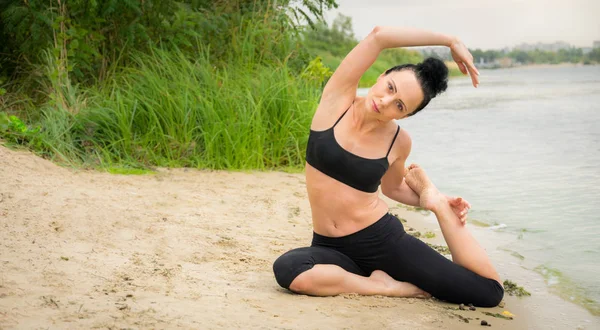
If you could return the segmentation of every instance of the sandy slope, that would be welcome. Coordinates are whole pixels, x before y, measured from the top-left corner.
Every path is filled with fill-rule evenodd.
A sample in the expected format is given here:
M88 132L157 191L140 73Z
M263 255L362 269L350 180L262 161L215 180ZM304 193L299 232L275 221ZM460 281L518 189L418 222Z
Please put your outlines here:
M270 266L278 256L289 249L309 244L312 230L303 174L278 173L241 173L186 170L160 170L157 174L140 176L123 176L65 169L25 152L15 152L0 146L0 328L111 328L291 328L314 329L320 328L397 329L480 328L478 317L486 318L497 328L526 328L523 318L509 321L486 317L478 312L454 311L455 306L431 300L404 299L350 295L322 298L293 295L277 286ZM420 215L403 211L410 223ZM472 318L468 325L458 315ZM498 307L489 311L502 312Z

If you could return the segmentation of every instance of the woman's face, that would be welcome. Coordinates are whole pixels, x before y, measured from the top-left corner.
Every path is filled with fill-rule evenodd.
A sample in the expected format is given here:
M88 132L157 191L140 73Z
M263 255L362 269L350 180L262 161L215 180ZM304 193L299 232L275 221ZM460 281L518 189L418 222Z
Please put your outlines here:
M383 74L379 76L376 84L372 86L367 95L366 102L368 112L383 121L396 120L406 117L416 110L423 100L424 95L420 85L413 71L412 70L393 71L386 75Z

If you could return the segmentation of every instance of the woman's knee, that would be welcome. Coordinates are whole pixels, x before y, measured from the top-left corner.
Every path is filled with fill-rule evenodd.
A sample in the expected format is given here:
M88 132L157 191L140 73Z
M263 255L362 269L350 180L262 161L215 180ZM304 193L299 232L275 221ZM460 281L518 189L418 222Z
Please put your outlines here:
M450 281L447 279L440 283L438 282L429 292L427 282L421 288L439 299L458 304L472 304L478 307L495 307L499 305L504 296L504 291L502 287L497 281L477 276L476 280L464 281L460 281L461 278Z
M293 279L289 279L289 275L291 267L290 258L285 254L276 259L273 265L273 270L275 278L278 284L282 287L288 289Z
M489 291L482 299L480 306L483 307L495 307L499 305L502 300L504 296L504 290L500 283L495 280L489 280L493 282Z
M312 257L302 249L295 249L287 252L274 261L273 268L275 278L278 284L282 287L297 292L297 288L303 288L305 284L301 276L298 282L297 280L300 274L313 267Z
M293 292L298 293L305 293L309 291L311 287L312 283L309 271L305 271L294 278L290 284L288 289Z
M504 296L504 290L502 286L495 280L491 279L487 279L488 281L485 286L481 285L477 291L475 296L471 298L473 304L478 307L495 307L499 305L502 300Z

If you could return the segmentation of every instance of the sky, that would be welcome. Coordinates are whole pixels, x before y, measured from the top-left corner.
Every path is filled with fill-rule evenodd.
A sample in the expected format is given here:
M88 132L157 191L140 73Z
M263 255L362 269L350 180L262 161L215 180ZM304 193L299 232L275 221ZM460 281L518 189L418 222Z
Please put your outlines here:
M457 36L470 48L495 49L515 46L522 43L548 43L563 41L578 47L591 47L594 40L600 40L600 0L421 0L337 0L339 7L326 13L326 19L330 24L336 16L338 12L351 17L356 37L361 40L377 25L383 26L387 25L416 27Z

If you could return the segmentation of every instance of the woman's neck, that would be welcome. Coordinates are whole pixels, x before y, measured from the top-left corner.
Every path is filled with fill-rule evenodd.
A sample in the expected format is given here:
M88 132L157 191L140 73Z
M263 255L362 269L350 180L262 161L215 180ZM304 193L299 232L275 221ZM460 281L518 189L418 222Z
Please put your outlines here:
M363 97L359 98L357 97L354 102L351 108L351 114L352 124L353 128L357 130L360 134L368 134L379 129L386 124L380 120L375 118L372 114L371 108L366 104L366 98Z

